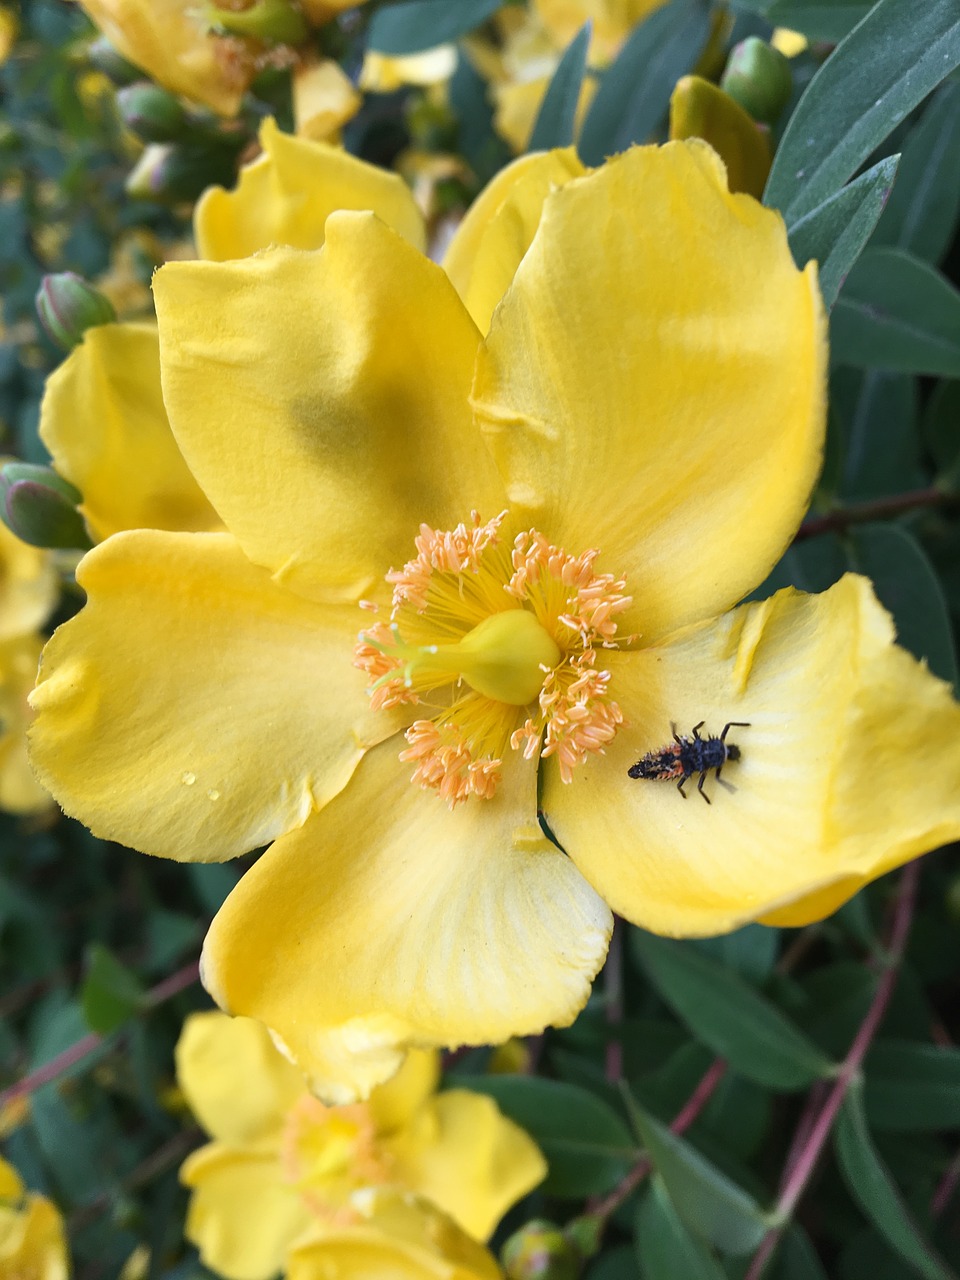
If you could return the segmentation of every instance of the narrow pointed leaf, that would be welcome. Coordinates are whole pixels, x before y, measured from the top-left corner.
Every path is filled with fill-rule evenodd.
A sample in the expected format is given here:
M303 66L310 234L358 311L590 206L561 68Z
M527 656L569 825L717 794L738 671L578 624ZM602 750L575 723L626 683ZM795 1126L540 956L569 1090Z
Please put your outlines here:
M813 1042L803 1035L773 1004L732 973L718 966L693 947L633 930L630 941L657 990L700 1041L728 1060L735 1071L768 1087L787 1090L803 1088L831 1071L830 1063Z
M725 1280L724 1272L699 1241L689 1233L674 1209L661 1179L656 1177L650 1190L641 1200L637 1215L635 1236L637 1252L644 1280L674 1280L682 1276L684 1280Z
M540 108L527 149L531 152L569 146L574 140L575 119L584 76L591 33L591 24L587 22L570 43L557 67Z
M835 43L844 39L850 32L867 14L872 6L869 0L776 0L768 7L766 16L772 24L801 32L811 40Z
M864 1087L864 1104L871 1127L877 1130L900 1132L934 1132L960 1129L960 1049L905 1041L877 1041L867 1060Z
M764 196L765 204L782 210L789 226L834 194L889 135L897 124L960 64L960 9L955 0L880 0L820 68L801 99L782 136Z
M368 35L368 47L378 52L391 55L405 55L419 52L456 39L473 30L500 8L503 0L456 0L455 4L447 0L406 0L378 11L371 20Z

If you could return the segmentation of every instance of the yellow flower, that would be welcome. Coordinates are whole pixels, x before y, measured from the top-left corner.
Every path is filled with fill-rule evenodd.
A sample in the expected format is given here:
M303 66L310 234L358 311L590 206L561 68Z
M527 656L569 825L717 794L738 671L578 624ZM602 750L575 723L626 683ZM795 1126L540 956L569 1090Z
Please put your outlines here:
M574 1019L604 958L614 909L635 923L674 936L725 932L751 919L813 920L866 880L960 833L960 712L946 686L893 644L892 625L864 580L851 576L820 597L790 591L726 614L774 565L803 516L820 464L824 430L825 328L814 268L795 269L780 216L727 189L722 164L703 142L637 148L547 194L538 218L515 222L512 241L498 209L464 231L506 287L485 336L441 269L370 213L332 214L320 253L279 249L231 263L170 264L156 278L165 407L188 463L229 533L204 535L138 531L112 538L86 556L78 575L89 602L49 643L35 696L34 764L63 805L102 836L179 859L223 859L273 841L214 920L204 951L204 982L222 1007L271 1026L321 1095L343 1102L388 1077L410 1045L493 1043ZM714 736L734 720L740 757L709 783L713 804L627 770L701 721ZM519 189L541 170L520 166L502 208L524 211ZM542 833L538 803L561 848Z
M331 1224L317 1229L290 1253L285 1280L366 1280L370 1277L387 1277L391 1280L504 1280L502 1271L488 1251L457 1228L455 1223L431 1206L411 1196L380 1188L354 1195L351 1206L358 1220L351 1225Z
M27 1192L15 1169L0 1157L0 1275L15 1280L67 1280L70 1271L62 1220L55 1206L43 1196Z
M280 1055L262 1024L209 1012L188 1018L176 1050L178 1080L195 1115L214 1140L186 1160L180 1177L192 1190L186 1232L210 1267L233 1280L263 1280L281 1270L291 1246L316 1229L341 1230L361 1223L354 1196L366 1188L414 1193L447 1214L474 1239L487 1239L507 1209L542 1180L547 1166L529 1136L501 1115L491 1098L457 1089L435 1093L440 1067L435 1053L414 1050L391 1082L374 1090L368 1103L329 1108L306 1091L301 1075Z
M12 51L18 35L19 25L16 13L7 5L0 5L0 66L6 61Z

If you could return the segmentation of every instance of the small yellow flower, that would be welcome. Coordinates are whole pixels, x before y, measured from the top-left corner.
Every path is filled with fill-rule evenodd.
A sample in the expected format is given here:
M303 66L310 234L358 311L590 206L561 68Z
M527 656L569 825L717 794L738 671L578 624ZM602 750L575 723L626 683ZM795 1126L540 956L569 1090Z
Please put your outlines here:
M15 1280L67 1280L70 1271L62 1220L55 1206L43 1196L27 1192L13 1165L0 1158L0 1275Z
M791 591L734 610L776 562L801 520L820 466L825 422L825 324L813 265L796 270L780 216L727 189L724 169L710 147L696 141L635 149L580 177L570 156L529 157L492 185L447 256L449 276L370 212L330 215L321 252L280 249L225 263L171 264L156 276L164 404L188 464L229 533L123 533L87 555L78 573L89 602L49 643L35 697L34 764L63 805L103 836L174 858L223 859L274 841L222 906L204 946L204 981L221 1006L272 1027L320 1095L343 1102L389 1077L410 1046L491 1043L573 1021L604 958L614 910L650 930L680 936L723 932L755 919L800 923L826 915L866 880L960 834L960 711L945 686L894 644L892 624L863 579L850 576L819 597ZM702 720L711 733L736 720L741 754L708 805L668 784L631 779L629 766ZM560 846L543 835L538 806ZM551 191L547 171L568 175Z
M542 1180L547 1170L541 1154L525 1133L501 1115L491 1098L456 1089L435 1093L440 1068L435 1053L412 1051L398 1074L362 1104L330 1108L307 1092L301 1076L274 1046L265 1028L252 1020L208 1013L193 1015L186 1023L176 1051L178 1078L193 1111L214 1140L187 1159L180 1175L192 1191L186 1231L209 1267L234 1280L265 1280L282 1268L290 1248L316 1231L339 1232L365 1223L355 1196L366 1189L414 1194L451 1217L460 1229L479 1241L488 1238L507 1209Z

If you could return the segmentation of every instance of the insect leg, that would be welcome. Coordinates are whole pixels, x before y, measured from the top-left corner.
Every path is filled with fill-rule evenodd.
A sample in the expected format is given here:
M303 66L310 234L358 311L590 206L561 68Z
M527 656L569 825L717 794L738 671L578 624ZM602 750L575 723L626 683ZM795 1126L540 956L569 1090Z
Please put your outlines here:
M720 735L720 741L724 741L728 731L732 727L751 727L750 722L728 722L724 727Z
M676 726L675 722L671 721L671 729L673 738L675 742L679 743L683 742L681 738L677 733Z
M692 732L694 739L699 740L700 738L699 730L700 730L705 722L703 719L698 724L693 727Z
M686 795L682 788L687 780L687 776L686 775L678 781L677 788L683 798L686 799Z
M701 772L699 775L699 779L697 789L704 800L709 804L712 804L709 798L706 794L703 789L704 782L706 778L706 772Z

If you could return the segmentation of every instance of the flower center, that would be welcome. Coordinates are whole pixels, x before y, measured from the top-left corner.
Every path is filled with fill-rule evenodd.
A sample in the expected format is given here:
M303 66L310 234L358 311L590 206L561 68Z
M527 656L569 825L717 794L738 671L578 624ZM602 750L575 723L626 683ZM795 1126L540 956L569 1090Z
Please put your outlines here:
M495 793L506 751L523 749L525 757L556 755L562 778L569 782L576 765L611 741L623 717L609 694L610 673L597 667L598 650L615 647L616 618L631 602L622 579L595 572L596 549L573 557L532 529L505 540L506 511L485 524L475 512L471 523L443 533L423 524L415 541L417 557L386 576L394 591L389 623L379 620L360 635L353 663L367 673L373 709L417 704L433 714L415 721L406 732L408 747L400 758L415 763L414 782L437 791L452 806L473 794L487 799Z
M388 1182L387 1163L377 1145L375 1128L367 1107L363 1105L328 1107L312 1096L305 1096L296 1103L287 1116L281 1142L281 1158L284 1175L289 1184L296 1187L309 1210L324 1221L340 1221L350 1217L349 1203L350 1195L360 1187Z

